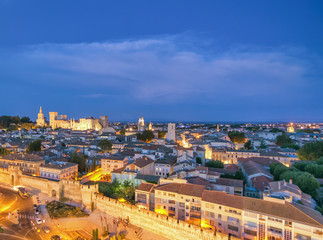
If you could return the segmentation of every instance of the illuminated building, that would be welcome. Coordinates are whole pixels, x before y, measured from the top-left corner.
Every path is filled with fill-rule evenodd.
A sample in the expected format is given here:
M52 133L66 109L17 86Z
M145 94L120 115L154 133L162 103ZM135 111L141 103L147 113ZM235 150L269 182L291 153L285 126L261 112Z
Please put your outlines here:
M60 115L59 116L57 112L49 112L49 126L53 129L59 128L77 130L82 130L80 131L87 130L94 130L98 131L103 129L104 125L105 126L107 127L108 121L108 117L106 116L100 116L100 119L96 119L92 117L85 118L81 118L78 120L73 119L69 120L67 119L67 115Z
M39 110L37 121L36 119L36 124L37 126L41 126L42 127L47 125L44 118L44 114L42 112L42 107L40 107L40 112Z
M67 162L52 162L44 165L39 168L40 176L49 179L57 180L66 179L71 179L76 177L78 172L78 164Z
M141 132L145 130L144 118L141 116L138 121L137 128L138 128L138 132Z
M289 123L291 124L287 127L287 132L290 133L294 133L295 131L294 126L293 128L293 123Z

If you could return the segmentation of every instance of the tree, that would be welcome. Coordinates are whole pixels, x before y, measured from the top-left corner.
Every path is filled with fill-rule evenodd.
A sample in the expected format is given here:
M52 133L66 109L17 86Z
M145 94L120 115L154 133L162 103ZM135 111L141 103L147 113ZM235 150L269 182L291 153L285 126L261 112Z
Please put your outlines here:
M125 129L121 129L120 131L120 135L125 135Z
M199 156L197 156L196 159L196 163L201 164L202 164L202 158Z
M137 134L137 139L142 141L149 142L154 138L154 134L153 132L149 130L146 130L141 133L137 133L136 136Z
M264 140L261 140L260 148L262 149L266 149L268 147L265 142Z
M85 154L82 154L80 155L75 152L74 152L71 158L71 162L74 163L78 164L78 171L81 172L81 173L86 171L86 159L84 155Z
M276 128L272 128L270 131L270 132L275 133L280 132L284 133L284 130L283 130Z
M253 148L252 144L250 140L248 140L244 145L245 149L248 150L252 149Z
M102 140L98 143L98 147L100 147L103 152L107 152L112 150L112 143L109 141L105 139L103 140Z
M319 159L321 157L323 157L323 141L316 141L318 142L308 143L306 144L296 152L300 160L309 160L311 161Z
M25 117L23 117L20 119L21 123L32 123L29 117L23 116Z
M166 136L166 131L158 131L158 138L165 138Z
M274 168L273 173L275 180L279 180L280 177L282 173L283 173L289 170L288 167L287 167L283 165L278 165Z
M230 131L228 134L228 135L230 139L233 143L244 143L245 141L245 137L244 132Z
M276 137L276 145L281 146L286 145L284 146L291 144L293 144L293 142L291 138L287 135L285 134L283 134Z
M4 233L4 229L0 226L0 233Z
M309 173L313 175L316 178L323 178L323 165L319 165L315 163L310 163L305 166L304 171Z
M9 154L10 152L6 149L4 148L0 148L0 156L4 156Z
M284 180L289 181L291 178L293 182L293 184L296 184L303 192L308 194L314 197L317 195L317 190L320 186L319 182L314 178L314 176L309 173L305 172L295 171L285 171L280 177L281 180L286 179Z
M305 167L313 162L307 161L299 161L295 163L294 162L293 167L294 167L300 170L300 171L304 171Z
M218 168L224 168L224 164L220 161L216 160L210 160L212 161L208 161L206 164L207 167Z
M41 142L42 144L41 140L36 140L32 142L28 145L26 152L26 153L30 153L37 152L41 151L41 145L42 147Z

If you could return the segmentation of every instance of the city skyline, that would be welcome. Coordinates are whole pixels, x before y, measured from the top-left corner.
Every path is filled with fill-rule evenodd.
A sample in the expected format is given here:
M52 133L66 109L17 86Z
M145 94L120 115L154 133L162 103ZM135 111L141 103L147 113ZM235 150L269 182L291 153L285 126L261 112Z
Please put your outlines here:
M0 76L2 87L9 90L2 92L2 97L11 103L0 106L1 115L25 115L35 119L39 105L43 106L46 111L59 111L75 118L90 116L109 115L110 121L135 121L141 113L150 121L244 121L265 121L308 122L323 121L322 90L323 85L322 77L323 53L321 43L323 39L322 28L322 2L289 1L267 4L254 1L239 3L216 3L209 1L203 5L187 1L174 3L166 2L153 4L145 1L138 3L109 3L101 2L97 5L84 1L78 5L63 2L47 3L38 0L28 4L21 1L0 1L0 21L3 37L0 41Z

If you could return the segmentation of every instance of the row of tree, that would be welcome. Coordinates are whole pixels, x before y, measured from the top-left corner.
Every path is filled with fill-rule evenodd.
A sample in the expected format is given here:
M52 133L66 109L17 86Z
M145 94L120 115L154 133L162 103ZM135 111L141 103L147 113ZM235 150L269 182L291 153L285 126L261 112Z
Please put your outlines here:
M279 163L274 163L270 166L270 170L273 175L275 180L284 180L288 181L291 179L293 182L293 184L297 185L303 192L308 194L312 196L312 197L316 197L317 193L317 191L320 186L319 182L316 179L310 172L306 172L304 167L304 171L300 170L301 167L296 165L296 166L287 167ZM317 160L316 164L322 162L322 160Z
M138 140L145 142L149 142L154 138L154 134L153 131L147 130L146 130L141 133L137 133L136 135Z
M129 202L133 204L135 203L135 186L129 180L125 180L122 184L116 179L111 183L99 183L99 192L103 193L106 196L111 198L118 199L122 198Z
M5 116L0 116L0 129L8 129L12 123L16 125L26 123L32 123L32 122L29 117L24 117L20 118L19 116L7 116L3 115Z

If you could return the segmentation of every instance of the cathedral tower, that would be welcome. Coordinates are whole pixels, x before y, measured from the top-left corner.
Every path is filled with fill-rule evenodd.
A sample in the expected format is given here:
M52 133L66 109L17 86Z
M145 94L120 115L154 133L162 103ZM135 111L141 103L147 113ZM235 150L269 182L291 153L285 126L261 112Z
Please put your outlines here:
M40 107L40 110L38 114L38 117L36 121L37 126L41 126L42 127L46 125L45 119L44 118L44 114L42 112L42 107Z

